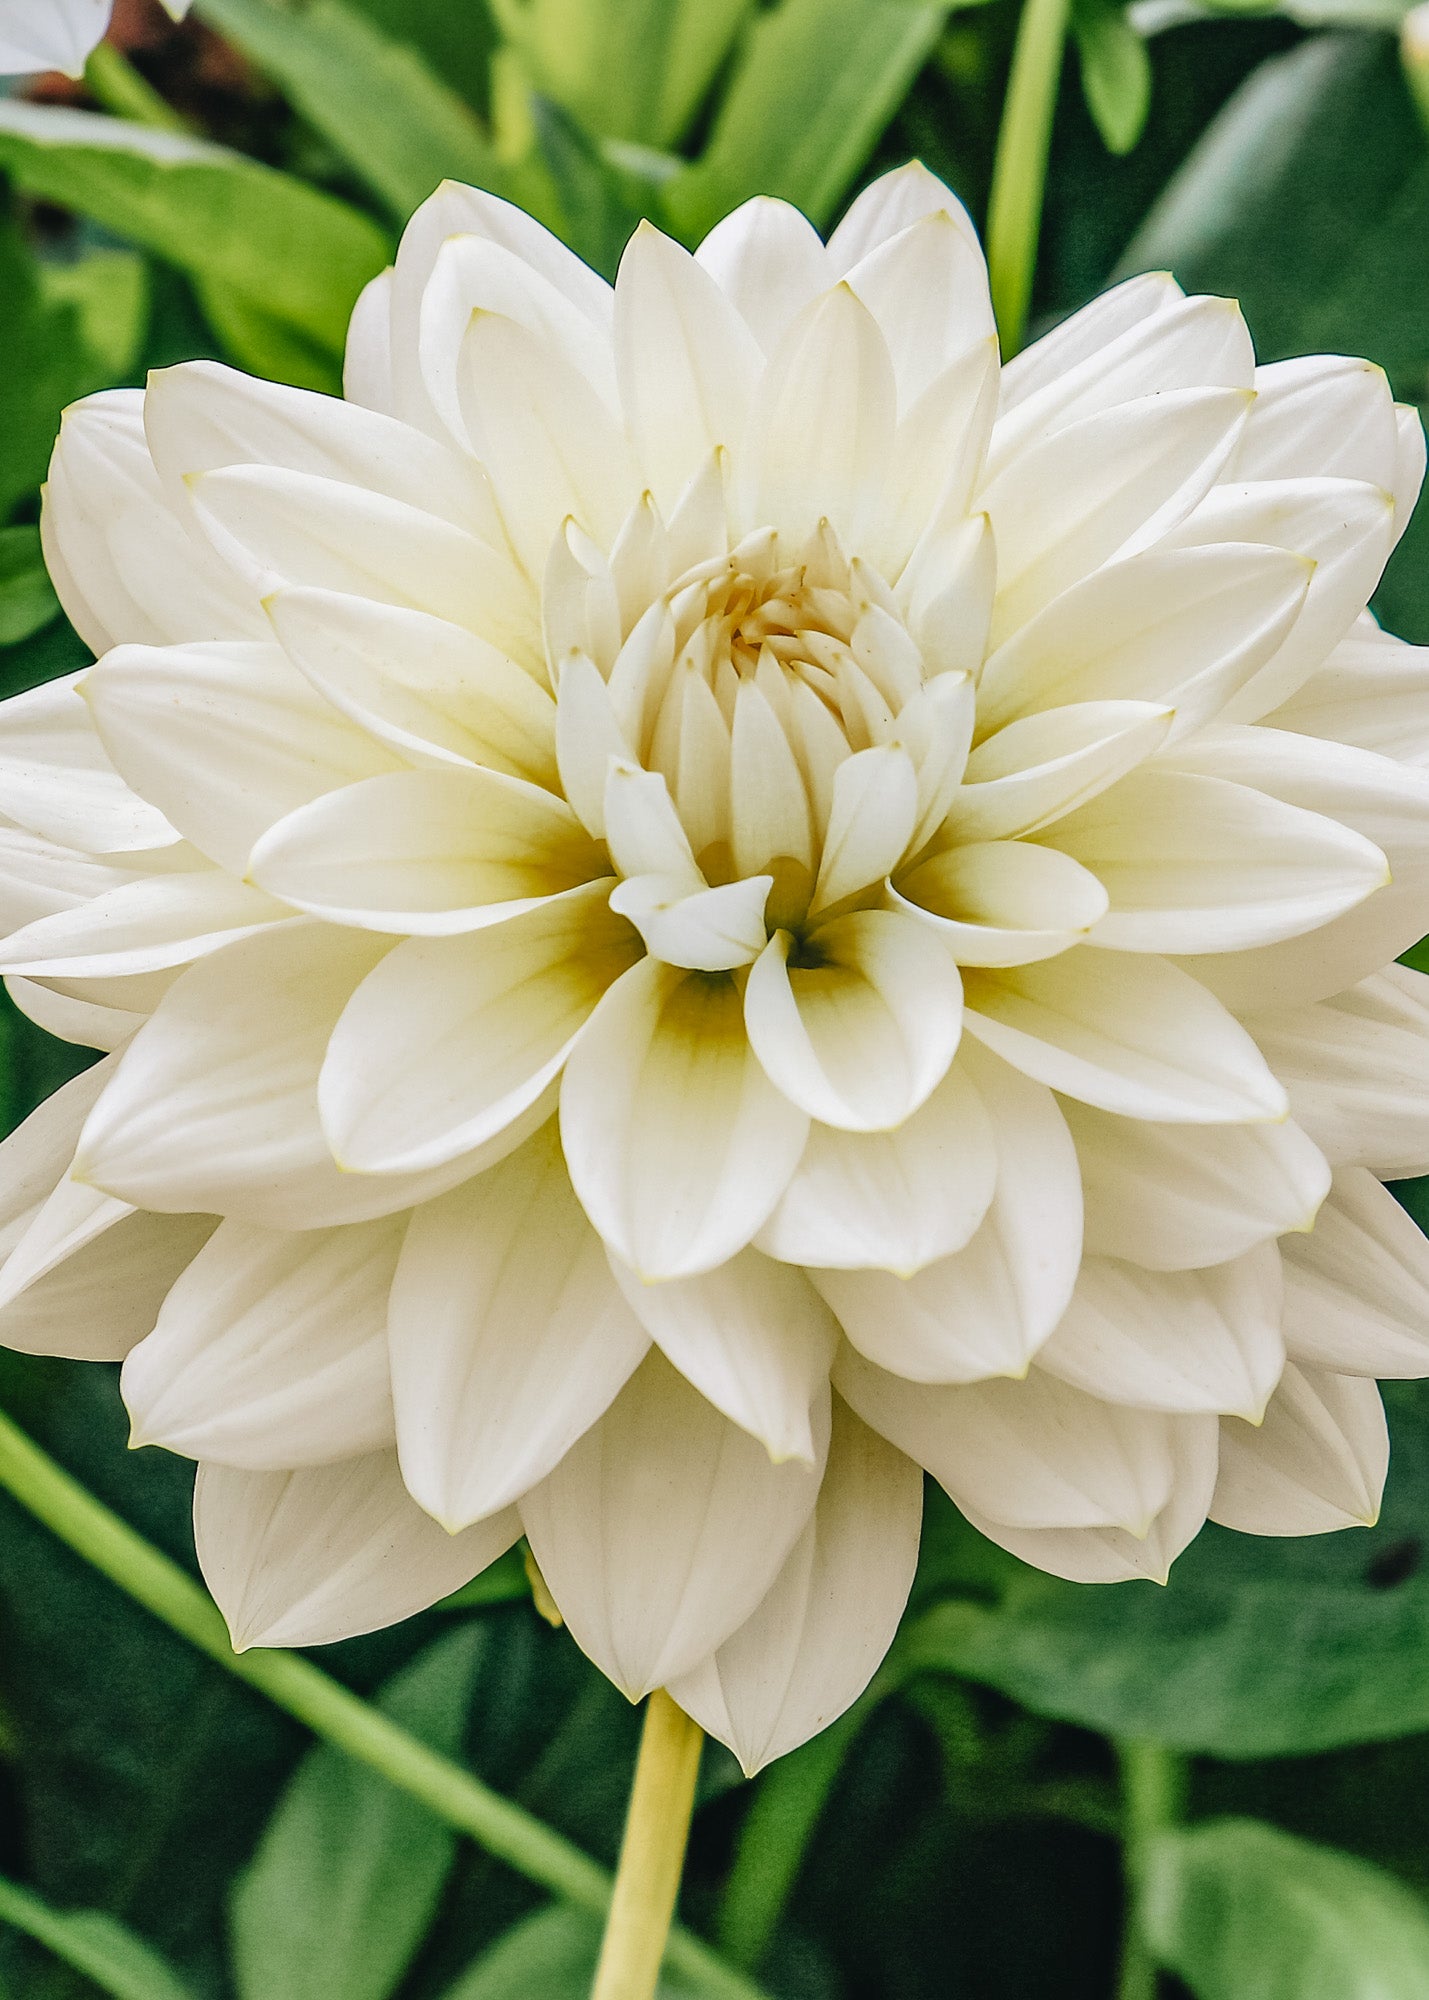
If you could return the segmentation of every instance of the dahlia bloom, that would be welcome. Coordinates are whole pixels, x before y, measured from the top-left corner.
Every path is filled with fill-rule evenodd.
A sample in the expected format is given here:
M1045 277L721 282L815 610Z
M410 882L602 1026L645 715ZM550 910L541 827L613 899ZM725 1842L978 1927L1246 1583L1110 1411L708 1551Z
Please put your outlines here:
M611 289L519 210L459 185L434 195L354 314L344 402L190 363L69 411L54 457L43 525L55 585L99 664L0 707L5 974L18 1005L57 1035L109 1052L4 1144L0 1339L25 1350L119 1360L135 1437L196 1458L199 1557L239 1644L322 1642L403 1617L460 1585L524 1533L576 1641L632 1697L662 1685L752 1769L820 1729L860 1692L891 1640L914 1572L925 1468L982 1532L1043 1569L1084 1581L1161 1576L1207 1518L1256 1533L1310 1533L1374 1518L1388 1450L1375 1377L1429 1373L1429 1249L1379 1180L1429 1170L1429 980L1392 962L1429 927L1429 655L1382 634L1364 609L1421 483L1423 435L1373 366L1332 356L1257 368L1238 308L1149 275L1120 286L1001 368L980 247L957 200L916 166L865 192L826 245L792 208L755 200L690 254L642 226Z
M0 77L57 70L76 78L82 73L88 56L102 39L108 26L114 0L0 0ZM175 22L185 17L192 0L160 0L166 11Z

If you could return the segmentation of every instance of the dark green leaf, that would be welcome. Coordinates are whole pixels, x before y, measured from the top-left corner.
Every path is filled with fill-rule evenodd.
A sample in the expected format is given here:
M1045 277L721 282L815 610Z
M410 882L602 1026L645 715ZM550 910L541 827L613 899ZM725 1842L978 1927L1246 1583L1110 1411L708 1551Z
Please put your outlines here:
M23 526L0 530L0 646L15 645L37 633L59 615L59 607L45 567L37 528Z
M106 382L120 381L133 374L149 318L149 274L143 258L128 252L101 248L67 264L42 264L37 268L42 292L50 302L72 305L77 313L80 336L99 376Z
M242 2000L384 2000L393 1991L430 1924L456 1851L456 1835L425 1807L335 1749L322 1745L309 1752L289 1786L234 1894L232 1913L235 1977ZM460 1748L478 1656L488 1640L482 1626L469 1625L438 1640L389 1683L378 1699L382 1711L441 1752L454 1755Z
M1184 1979L1198 2000L1429 2000L1429 1915L1422 1900L1382 1870L1251 1820L1220 1820L1162 1836L1150 1851L1140 1919L1158 1961Z
M403 220L446 178L499 188L502 173L475 113L427 64L416 49L386 33L341 0L314 0L299 10L278 0L200 0L196 10L263 69L354 172Z
M992 1685L1038 1712L1104 1731L1230 1758L1304 1753L1429 1729L1429 1567L1425 1566L1424 1522L1429 1512L1429 1388L1392 1383L1386 1392L1395 1447L1383 1514L1376 1529L1319 1538L1276 1540L1237 1535L1209 1526L1177 1564L1167 1587L1139 1582L1091 1588L1022 1570L998 1603L950 1602L922 1615L899 1639L900 1671L949 1670Z
M1146 45L1117 0L1073 0L1072 23L1079 56L1083 90L1087 105L1108 150L1118 155L1131 151L1141 137L1149 114L1151 94L1151 67Z
M19 1885L0 1878L0 1922L11 1924L39 1942L115 2000L192 2000L191 1994L169 1966L140 1939L113 1918L95 1911L58 1911Z
M587 2000L600 1948L601 1926L583 1912L556 1907L541 1911L506 1933L442 1996L442 2000L538 2000ZM671 1974L663 1976L655 2000L700 2000L704 1988Z
M666 211L687 241L700 237L725 214L754 194L770 194L794 202L817 224L825 224L862 167L935 42L949 9L946 0L917 5L915 0L780 0L780 4L750 21L738 63L703 156L671 181L665 191Z
M183 135L146 129L106 117L0 99L0 165L29 193L77 211L164 257L205 282L232 286L248 300L335 353L342 352L349 315L362 286L388 262L389 245L376 225L345 203L237 153Z

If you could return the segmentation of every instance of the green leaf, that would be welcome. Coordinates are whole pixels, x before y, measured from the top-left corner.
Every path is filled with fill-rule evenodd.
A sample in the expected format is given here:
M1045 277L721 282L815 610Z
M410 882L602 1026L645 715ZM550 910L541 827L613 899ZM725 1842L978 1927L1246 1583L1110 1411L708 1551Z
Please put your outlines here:
M1082 87L1089 110L1108 150L1117 156L1130 152L1140 139L1149 114L1152 82L1150 61L1144 39L1132 25L1124 8L1113 0L1073 0L1072 25L1080 61Z
M1429 1510L1429 1386L1397 1383L1385 1387L1394 1446L1383 1512L1375 1529L1307 1539L1262 1539L1208 1527L1175 1566L1168 1586L1139 1582L1088 1588L1019 1568L997 1602L947 1601L915 1619L899 1638L899 1672L948 1671L991 1685L1039 1713L1102 1731L1225 1758L1302 1754L1429 1729L1429 1579L1423 1525Z
M148 325L150 305L149 271L142 257L120 250L99 248L68 264L40 264L38 274L42 294L50 304L71 305L77 314L79 335L99 374L110 383L130 376L134 371Z
M863 166L934 45L950 5L915 4L913 0L780 0L780 4L750 21L737 65L704 155L669 182L664 194L667 213L686 240L699 238L725 214L756 193L779 196L799 206L817 225L825 224Z
M584 1912L556 1907L538 1912L506 1933L441 1996L441 2000L540 2000L587 2000L600 1949L601 1927ZM702 1987L666 1972L657 1990L656 2000L700 2000Z
M1422 1900L1393 1877L1364 1862L1252 1820L1226 1819L1161 1836L1151 1849L1141 1899L1141 1926L1158 1961L1182 1978L1199 2000L1429 2000L1429 1915Z
M0 1878L0 1922L10 1924L41 1944L115 2000L192 2000L192 1994L167 1963L130 1930L108 1915L93 1911L59 1911L17 1883Z
M232 286L198 281L195 293L227 359L248 372L271 380L336 395L342 391L342 357L329 346L314 341L297 328L268 313Z
M0 530L0 646L15 645L37 633L59 615L59 606L44 563L38 529L22 526Z
M289 101L325 138L356 175L403 221L447 177L494 189L502 184L502 172L475 112L430 68L417 49L389 35L341 0L317 0L299 9L276 0L200 0L195 11L237 46L277 84Z
M556 102L537 96L531 101L541 158L547 167L562 214L561 234L583 259L608 278L613 278L626 243L641 214L626 199L623 178L603 157L577 122Z
M375 224L348 205L291 177L213 144L88 113L0 99L0 166L35 197L76 210L176 264L203 282L230 286L261 309L334 353L341 353L351 310L362 287L388 262L389 244Z
M660 148L671 146L680 138L701 103L753 5L753 0L607 0L599 8L584 0L500 0L494 11L509 42L520 54L537 90L561 104L592 133Z
M266 1829L253 1861L238 1882L232 1902L234 1969L241 2000L387 2000L430 1925L457 1848L456 1835L426 1808L333 1748L321 1745L305 1757ZM478 1656L488 1641L482 1626L468 1625L437 1640L387 1684L377 1702L382 1711L445 1754L459 1753Z

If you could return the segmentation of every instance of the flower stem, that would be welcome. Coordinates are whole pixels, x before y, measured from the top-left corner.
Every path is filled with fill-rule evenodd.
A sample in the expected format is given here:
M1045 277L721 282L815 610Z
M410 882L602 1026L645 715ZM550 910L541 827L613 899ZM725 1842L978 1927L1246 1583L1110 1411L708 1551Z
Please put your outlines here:
M1118 2000L1156 2000L1158 1989L1157 1966L1147 1946L1139 1918L1140 1886L1148 1849L1158 1834L1175 1825L1183 1813L1186 1771L1182 1758L1161 1744L1142 1740L1121 1740L1116 1746L1121 1769L1123 1802L1123 1844L1126 1881L1126 1906Z
M1068 24L1071 0L1023 0L994 163L987 229L990 286L1005 359L1011 358L1023 343L1037 252L1052 128Z
M653 2000L680 1886L703 1739L701 1730L662 1689L649 1698L608 1923L591 2000Z
M605 1869L564 1838L454 1762L436 1753L306 1659L292 1653L270 1649L234 1654L221 1614L203 1589L62 1469L5 1414L0 1412L0 1485L83 1558L189 1642L325 1739L378 1772L506 1864L567 1902L603 1916L610 1906L613 1885ZM713 2000L767 2000L758 1987L730 1967L693 1935L676 1927L670 1938L669 1961Z
M183 132L189 129L186 122L111 42L101 40L88 58L84 72L84 84L90 95L103 107L123 119L154 128Z

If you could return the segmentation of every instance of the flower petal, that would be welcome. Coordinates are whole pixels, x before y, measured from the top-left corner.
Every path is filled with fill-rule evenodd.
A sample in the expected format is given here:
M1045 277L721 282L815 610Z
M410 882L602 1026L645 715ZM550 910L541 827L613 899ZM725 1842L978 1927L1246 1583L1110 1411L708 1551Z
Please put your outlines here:
M150 852L176 845L179 836L156 805L134 791L115 768L86 702L90 678L84 676L84 695L80 691L80 675L70 675L8 699L0 712L0 812L38 836L96 855Z
M922 1516L922 1481L917 1466L861 1422L841 1400L835 1401L828 1463L813 1517L757 1611L709 1659L674 1681L670 1692L686 1711L734 1751L749 1776L828 1726L862 1694L891 1646L912 1584Z
M1094 874L1058 850L1024 841L969 842L953 845L902 876L889 897L894 906L932 926L960 965L1017 965L1056 955L1083 939L1107 914L1107 893Z
M603 1418L583 1434L550 1476L521 1499L521 1520L541 1572L577 1643L632 1700L665 1684L712 1653L755 1611L799 1538L815 1506L828 1443L830 1406L824 1401L817 1420L818 1461L812 1469L793 1460L776 1466L760 1443L720 1415L656 1351L645 1360Z
M451 1537L411 1499L402 1483L395 1452L379 1453L291 1471L249 1471L215 1464L199 1466L194 1495L195 1545L204 1578L228 1624L235 1649L321 1645L397 1623L454 1592L506 1551L522 1532L514 1509L494 1517Z
M13 933L0 948L0 971L19 971L34 977L93 978L149 973L184 964L277 922L293 920L290 909L217 869L147 876L99 895L78 908L47 916Z
M791 321L834 281L835 275L821 239L806 218L789 203L758 195L728 214L702 241L695 256L742 315L766 353L773 353Z
M545 1476L609 1406L646 1353L650 1341L610 1274L602 1246L574 1199L552 1121L506 1161L415 1211L392 1289L389 1338L399 1452L408 1489L451 1532L502 1510Z
M119 1361L152 1331L167 1293L214 1230L213 1217L157 1215L109 1204L108 1224L64 1255L34 1261L25 1274L13 1255L0 1278L0 1344L15 1351L73 1359Z
M715 1268L745 1246L762 1226L791 1177L808 1134L808 1118L769 1082L747 1043L738 991L727 976L686 973L648 959L625 974L602 1001L567 1063L561 1091L561 1131L572 1180L583 1206L611 1251L649 1281L690 1276Z
M986 842L1037 832L1101 793L1158 750L1168 735L1175 714L1170 708L1142 702L1095 702L1044 711L1012 722L979 745L968 759L962 787L951 803L946 826L960 842Z
M1221 1425L1220 1472L1209 1516L1223 1526L1261 1535L1302 1536L1373 1523L1377 1519L1389 1454L1389 1438L1376 1382L1290 1363L1258 1429L1232 1417Z
M1363 1168L1349 1167L1337 1171L1332 1189L1311 1233L1286 1240L1282 1246L1286 1287L1285 1333L1290 1352L1297 1362L1347 1375L1389 1378L1417 1378L1429 1372L1429 1241L1388 1190Z

